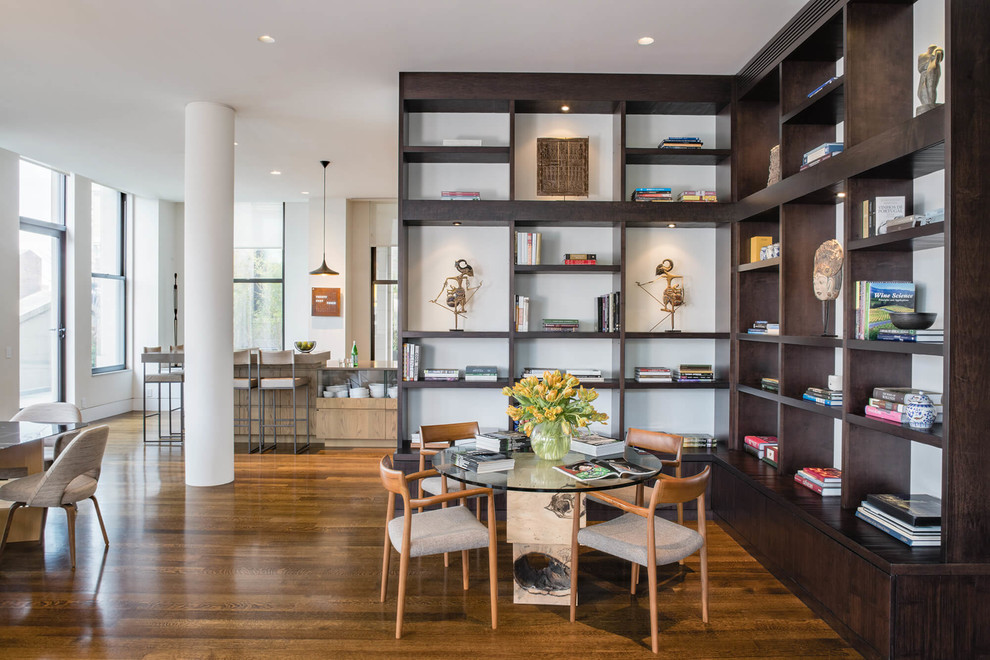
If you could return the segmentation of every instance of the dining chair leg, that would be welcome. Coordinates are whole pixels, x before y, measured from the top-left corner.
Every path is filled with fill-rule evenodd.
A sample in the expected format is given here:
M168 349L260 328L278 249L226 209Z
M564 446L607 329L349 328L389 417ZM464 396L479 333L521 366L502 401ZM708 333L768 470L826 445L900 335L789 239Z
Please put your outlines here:
M17 509L23 507L25 504L18 502L13 502L9 508L3 533L2 539L0 539L0 557L2 555L6 545L14 514Z
M93 502L98 519L106 546L109 547L109 541L107 533L101 513L101 511L95 495L89 497Z
M396 628L396 640L401 638L404 613L404 607L409 559L408 549L404 547L404 551L400 555L400 564L398 594L397 605Z
M575 623L576 617L577 583L578 561L579 550L577 537L580 526L581 504L581 493L574 493L574 507L572 513L573 518L572 523L571 555L570 608L570 621Z
M489 559L489 574L491 607L492 629L497 629L497 534L494 504L494 494L488 497L488 511L489 545L488 551ZM479 499L479 509L480 507L480 497Z
M45 535L47 519L48 511L48 507L43 507L42 512L41 525L39 539L39 545L44 546Z
M461 554L462 556L462 574L463 588L465 591L469 589L469 550L462 550Z
M659 650L658 637L658 622L657 599L657 568L655 564L647 566L650 594L650 621L651 629L652 649L654 654L658 654Z
M77 509L75 504L67 504L62 506L66 511L68 531L68 537L70 553L71 567L74 570L76 566L75 555L75 518Z
M631 565L631 581L630 594L635 595L637 591L637 587L640 579L639 564L633 562Z
M385 536L382 568L381 591L381 595L380 602L385 602L387 591L388 576L390 561L390 540L386 529Z
M707 542L702 547L700 552L701 570L702 594L702 615L704 624L709 622L709 584L708 575L707 552Z

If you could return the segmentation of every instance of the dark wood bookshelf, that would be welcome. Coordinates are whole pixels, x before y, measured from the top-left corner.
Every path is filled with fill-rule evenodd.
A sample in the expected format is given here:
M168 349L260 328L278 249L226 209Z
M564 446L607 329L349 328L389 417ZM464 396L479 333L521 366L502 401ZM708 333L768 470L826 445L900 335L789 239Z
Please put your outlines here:
M779 393L765 390L755 386L745 385L739 383L736 388L738 392L768 400L770 401L779 402L781 398Z
M817 414L836 419L842 419L842 406L830 407L800 398L784 396L780 396L779 400L782 404Z
M846 340L845 344L847 348L866 351L877 351L881 352L924 355L936 355L940 356L944 354L944 343L886 341L878 340Z
M678 332L625 332L624 335L626 340L667 339L730 339L730 333L726 332L706 332L680 331Z
M731 157L731 150L725 149L688 148L684 149L661 148L626 148L626 165L716 165Z
M513 267L515 274L567 273L565 274L586 274L619 273L621 268L619 264L590 264L570 265L558 264L536 265L525 265L515 264Z
M476 200L472 201L408 200L402 202L403 223L408 226L424 225L449 225L457 221L466 225L489 226L501 226L513 221L517 227L560 226L568 227L617 226L624 222L641 226L660 225L672 222L685 227L712 227L733 221L732 204L678 202L656 203L617 201L542 201Z
M564 340L587 339L619 339L621 335L617 332L605 333L606 332L585 331L571 332L549 331L529 331L525 332L515 332L514 336L517 340L536 339L559 339Z
M943 432L943 424L936 424L928 431L916 429L904 424L899 424L869 417L862 414L846 413L845 418L849 423L910 441L941 448L943 444L942 436Z
M767 259L754 262L738 264L736 271L740 272L763 271L778 271L781 263L781 257L775 257Z
M729 382L720 380L709 382L676 381L672 382L639 382L634 379L626 379L624 385L625 389L641 390L656 389L725 389L729 388Z
M834 125L844 120L845 99L843 77L839 76L837 80L833 80L827 87L808 99L797 108L781 117L781 124L817 124Z
M408 146L402 148L402 157L406 163L460 163L505 164L509 163L510 147L487 147L483 146L471 147L423 146Z
M510 333L506 331L411 331L407 330L400 333L401 339L507 339Z
M467 381L463 379L453 381L428 381L424 380L410 381L402 381L402 387L410 389L500 389L507 386L511 387L514 382L509 380L487 381Z
M849 241L846 249L851 251L855 250L876 251L914 251L945 246L944 221L927 225L901 230L887 234L855 239Z
M736 338L741 341L774 343L775 344L780 343L781 339L780 335L775 335L751 333L741 332L742 333L737 333Z

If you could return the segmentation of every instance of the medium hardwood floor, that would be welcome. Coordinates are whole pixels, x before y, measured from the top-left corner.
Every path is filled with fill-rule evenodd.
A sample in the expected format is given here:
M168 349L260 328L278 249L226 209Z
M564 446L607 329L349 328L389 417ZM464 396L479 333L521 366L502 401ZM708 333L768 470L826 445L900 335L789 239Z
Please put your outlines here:
M379 602L385 495L375 469L382 450L357 449L307 455L236 455L236 482L215 488L185 488L181 449L140 444L140 413L114 417L98 493L111 544L106 553L91 502L81 502L77 525L77 570L70 571L64 512L50 512L44 550L36 544L10 545L0 561L0 654L6 658L247 658L446 657L511 658L650 657L649 601L644 578L638 597L628 595L628 565L590 550L581 556L578 622L570 624L566 607L513 605L511 595L509 546L500 545L499 629L490 630L486 551L471 551L471 589L462 592L459 554L445 570L441 556L411 560L403 640L394 640L397 556L393 556L389 599ZM664 567L659 595L662 658L766 658L861 657L716 525L711 525L709 547L711 586L710 624L701 622L698 556L688 559L683 569Z

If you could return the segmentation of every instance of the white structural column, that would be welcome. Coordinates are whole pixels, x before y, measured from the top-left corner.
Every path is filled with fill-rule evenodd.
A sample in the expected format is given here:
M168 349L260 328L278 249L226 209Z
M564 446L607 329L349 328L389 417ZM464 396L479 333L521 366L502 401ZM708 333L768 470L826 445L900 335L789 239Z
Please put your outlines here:
M233 257L234 111L229 107L211 102L192 102L185 108L185 214L184 247L185 279L184 295L185 319L184 323L185 355L184 399L186 432L185 447L185 484L192 486L212 486L228 483L234 480L233 457Z

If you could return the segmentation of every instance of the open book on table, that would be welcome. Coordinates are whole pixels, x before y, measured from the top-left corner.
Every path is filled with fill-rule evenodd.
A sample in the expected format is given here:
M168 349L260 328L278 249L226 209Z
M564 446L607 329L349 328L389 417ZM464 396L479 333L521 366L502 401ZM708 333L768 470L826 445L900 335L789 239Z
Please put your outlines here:
M626 477L627 478L645 475L652 475L658 473L659 469L644 468L633 464L622 458L597 458L561 466L555 466L555 469L577 480L585 482L608 478Z

